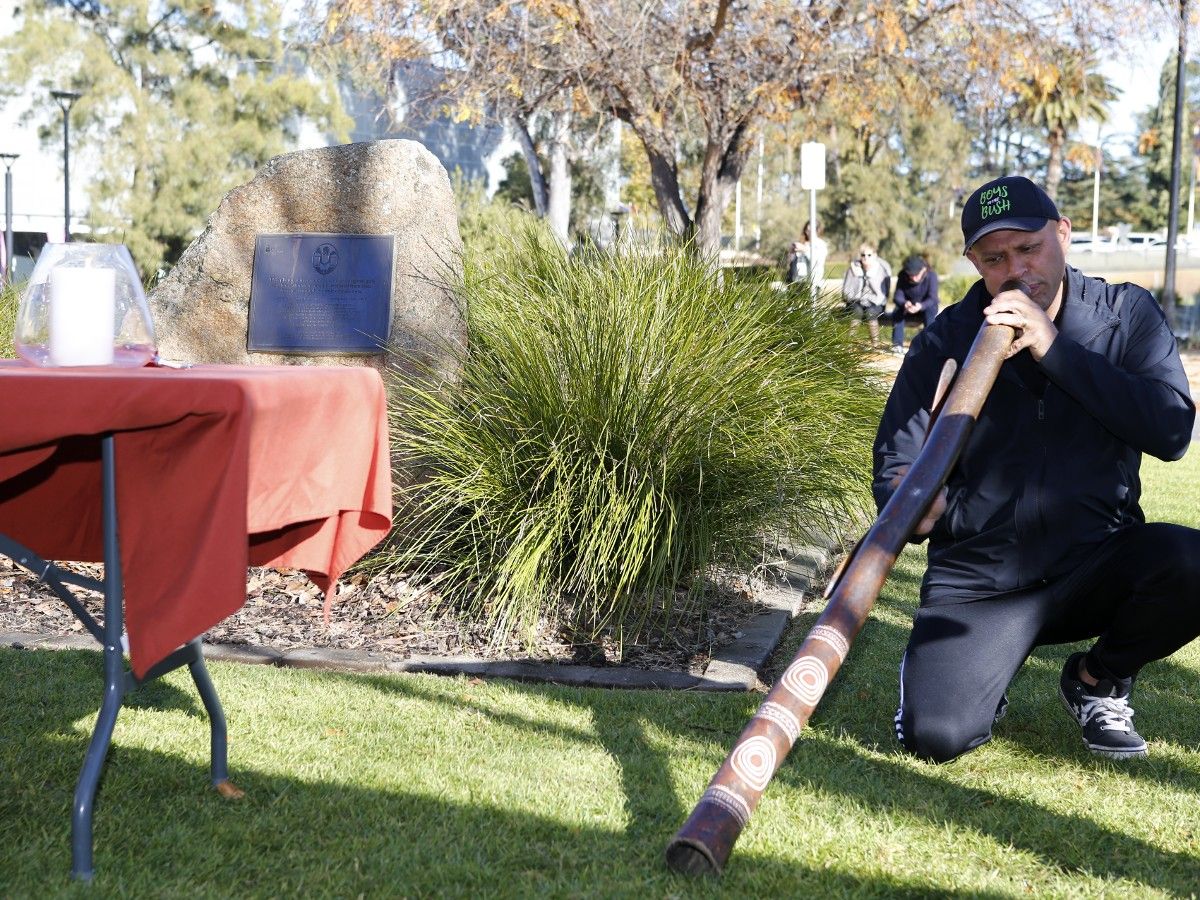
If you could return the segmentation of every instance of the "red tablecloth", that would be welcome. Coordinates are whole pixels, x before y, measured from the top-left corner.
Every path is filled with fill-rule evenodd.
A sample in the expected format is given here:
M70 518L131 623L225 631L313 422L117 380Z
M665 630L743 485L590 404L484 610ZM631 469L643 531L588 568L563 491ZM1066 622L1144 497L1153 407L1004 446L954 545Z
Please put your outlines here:
M244 605L247 564L301 568L325 592L341 573L381 539L390 527L391 485L384 390L378 373L366 367L199 367L186 370L97 368L41 369L0 360L0 530L49 560L102 561L100 434L115 433L118 516L131 662L136 675Z

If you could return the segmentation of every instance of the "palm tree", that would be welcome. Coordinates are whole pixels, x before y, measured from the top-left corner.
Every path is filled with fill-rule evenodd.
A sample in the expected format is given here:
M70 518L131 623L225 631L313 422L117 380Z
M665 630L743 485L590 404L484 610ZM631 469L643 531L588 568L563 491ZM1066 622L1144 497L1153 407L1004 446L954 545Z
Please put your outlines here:
M1064 150L1069 137L1084 119L1107 120L1107 105L1117 97L1119 90L1097 71L1097 63L1091 54L1063 48L1056 63L1022 79L1014 109L1015 116L1029 125L1045 130L1049 153L1045 189L1051 198L1057 200L1057 190L1062 178Z

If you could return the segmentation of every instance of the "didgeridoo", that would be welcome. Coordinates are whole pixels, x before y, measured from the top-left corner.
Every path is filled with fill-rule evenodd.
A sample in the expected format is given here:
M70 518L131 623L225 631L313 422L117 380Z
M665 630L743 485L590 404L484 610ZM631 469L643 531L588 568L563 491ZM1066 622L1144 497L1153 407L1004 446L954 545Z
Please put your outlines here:
M934 398L932 424L922 450L868 532L852 552L827 591L828 605L804 640L791 663L767 695L688 818L666 849L668 867L682 873L719 875L769 781L783 761L847 655L898 556L950 474L991 389L1016 333L1010 326L985 324L976 336L960 372L939 410L940 397ZM1000 290L1028 290L1022 283L1009 281Z

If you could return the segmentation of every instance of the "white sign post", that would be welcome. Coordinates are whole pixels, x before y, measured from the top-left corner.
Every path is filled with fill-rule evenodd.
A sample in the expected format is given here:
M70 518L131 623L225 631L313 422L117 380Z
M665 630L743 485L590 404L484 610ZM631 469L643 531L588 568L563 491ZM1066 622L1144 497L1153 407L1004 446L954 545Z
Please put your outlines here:
M814 261L814 248L817 237L816 214L816 191L825 188L825 165L826 159L825 144L817 142L804 142L800 149L800 187L810 191L810 204L808 254L808 271L812 274Z

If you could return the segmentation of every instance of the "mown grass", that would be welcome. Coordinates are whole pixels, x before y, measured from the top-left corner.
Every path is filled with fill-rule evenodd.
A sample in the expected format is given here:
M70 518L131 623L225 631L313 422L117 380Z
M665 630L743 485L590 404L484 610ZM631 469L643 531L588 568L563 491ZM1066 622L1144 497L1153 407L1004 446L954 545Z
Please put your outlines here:
M97 654L0 650L0 896L65 896L204 897L345 896L766 897L816 896L1127 897L1189 896L1200 886L1200 833L1195 812L1200 786L1200 721L1195 708L1200 651L1194 644L1145 670L1135 698L1139 727L1150 740L1150 758L1120 765L1089 756L1053 693L1064 648L1039 649L1012 684L1010 710L991 743L947 766L927 765L900 754L891 736L897 666L920 580L921 549L907 550L832 689L764 797L721 882L693 881L667 873L661 854L762 697L584 690L457 678L351 675L223 665L212 666L231 724L231 770L248 797L230 804L206 789L207 726L193 691L179 672L152 686L121 714L96 814L98 877L90 890L69 883L68 821L73 785L98 705L100 666ZM1145 463L1147 514L1200 527L1200 453L1179 464Z

